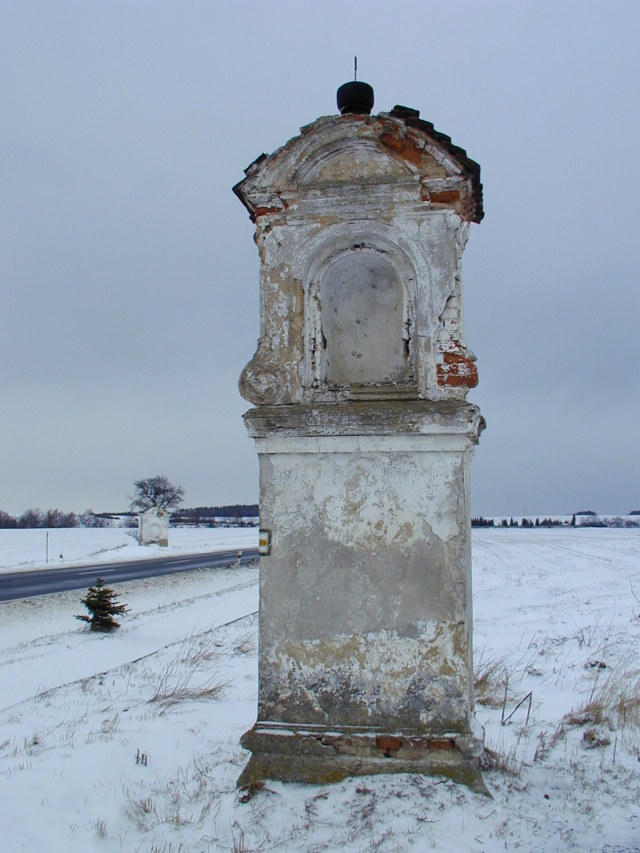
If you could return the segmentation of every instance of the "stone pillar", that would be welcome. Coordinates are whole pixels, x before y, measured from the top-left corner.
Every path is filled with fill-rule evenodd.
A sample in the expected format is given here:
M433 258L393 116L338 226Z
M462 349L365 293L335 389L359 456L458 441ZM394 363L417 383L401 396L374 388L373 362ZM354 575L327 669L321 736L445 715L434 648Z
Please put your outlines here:
M240 392L255 405L244 417L260 459L260 523L269 544L261 556L258 720L241 741L253 754L238 783L245 786L252 777L325 783L348 775L381 772L442 773L482 789L477 760L483 744L473 718L469 460L484 424L478 409L464 400L477 381L475 362L464 341L460 261L470 222L483 218L479 167L413 110L397 107L390 114L322 117L270 157L260 156L235 190L252 215L260 257L261 332L256 354L241 375Z

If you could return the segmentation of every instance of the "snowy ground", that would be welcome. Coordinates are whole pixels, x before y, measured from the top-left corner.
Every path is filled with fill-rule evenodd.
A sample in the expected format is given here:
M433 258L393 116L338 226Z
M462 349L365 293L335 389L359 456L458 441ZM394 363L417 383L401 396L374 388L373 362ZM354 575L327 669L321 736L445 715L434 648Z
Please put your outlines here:
M140 546L136 539L138 529L113 528L95 529L79 528L59 529L0 530L0 573L4 573L70 565L130 561L179 554L203 553L236 548L258 548L258 528L170 528L168 548L156 545Z
M256 715L257 569L253 567L208 570L118 585L118 591L131 610L120 630L109 636L93 635L71 616L81 610L78 592L0 604L0 816L5 851L128 851L431 851L640 851L640 530L557 530L481 529L473 531L475 637L479 719L486 728L488 770L484 773L492 800L440 779L404 775L353 779L323 788L271 782L246 803L234 786L247 756L238 744L239 735L253 724Z

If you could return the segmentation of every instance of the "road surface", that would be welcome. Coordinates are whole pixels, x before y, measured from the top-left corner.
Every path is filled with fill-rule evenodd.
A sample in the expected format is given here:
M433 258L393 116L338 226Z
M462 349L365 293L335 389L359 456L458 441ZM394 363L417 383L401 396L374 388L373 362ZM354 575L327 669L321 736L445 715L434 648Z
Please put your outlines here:
M108 584L205 568L221 567L235 564L238 560L238 553L242 554L239 562L244 563L258 558L258 550L245 548L205 554L167 557L127 562L84 565L12 573L0 575L0 602L85 588L95 584L96 579L100 577Z

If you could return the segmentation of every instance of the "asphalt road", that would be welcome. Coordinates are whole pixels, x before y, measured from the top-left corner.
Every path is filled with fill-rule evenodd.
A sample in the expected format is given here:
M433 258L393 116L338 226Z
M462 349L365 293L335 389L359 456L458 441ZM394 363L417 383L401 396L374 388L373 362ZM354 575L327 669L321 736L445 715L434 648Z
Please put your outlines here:
M177 556L128 562L85 565L12 573L0 575L0 601L6 601L86 588L95 584L96 578L101 577L108 584L148 577L152 577L204 568L214 568L237 564L239 549L206 554ZM258 557L258 549L242 549L240 563L246 563Z

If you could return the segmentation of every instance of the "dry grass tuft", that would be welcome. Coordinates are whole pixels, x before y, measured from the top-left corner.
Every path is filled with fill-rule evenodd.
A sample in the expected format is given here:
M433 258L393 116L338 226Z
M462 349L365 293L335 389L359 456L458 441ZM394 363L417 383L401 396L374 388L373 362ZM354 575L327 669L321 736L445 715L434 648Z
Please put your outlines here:
M251 631L238 638L233 645L232 650L234 654L241 655L251 655L256 653L257 649L257 639L255 631Z
M194 678L199 671L209 667L212 661L216 661L221 655L221 650L210 634L200 635L191 634L179 645L174 656L169 662L157 681L154 691L149 701L169 705L188 700L207 699L216 699L222 696L230 681L221 679L218 669L204 681L194 682Z
M195 758L185 768L179 767L174 777L156 784L152 790L153 796L140 797L125 788L126 802L125 808L130 818L142 832L150 832L158 827L171 825L178 828L188 825L202 827L208 820L215 819L220 807L220 791L211 772L212 768Z
M521 727L517 732L516 738L507 749L503 743L502 738L496 743L486 742L483 752L480 757L481 768L488 771L497 771L512 777L519 777L527 759L529 737L530 733L525 727Z
M263 850L277 850L278 846L274 845L270 835L265 832L263 839L257 843L254 847L249 847L246 839L244 830L240 825L238 821L234 821L231 828L232 842L232 848L233 853L258 853Z
M503 703L504 687L507 680L507 672L504 657L497 658L493 660L484 660L481 653L474 668L474 679L475 701L479 704L494 708L500 707Z
M488 771L497 771L515 777L519 776L521 771L523 762L518 758L515 745L506 753L500 752L489 747L485 746L480 758L481 769Z
M243 793L239 798L239 802L245 804L255 797L257 793L265 789L265 783L263 780L255 778L251 773L249 781Z
M640 676L636 673L613 672L601 682L597 679L586 702L565 716L566 722L573 725L608 725L613 729L634 732L640 731Z

